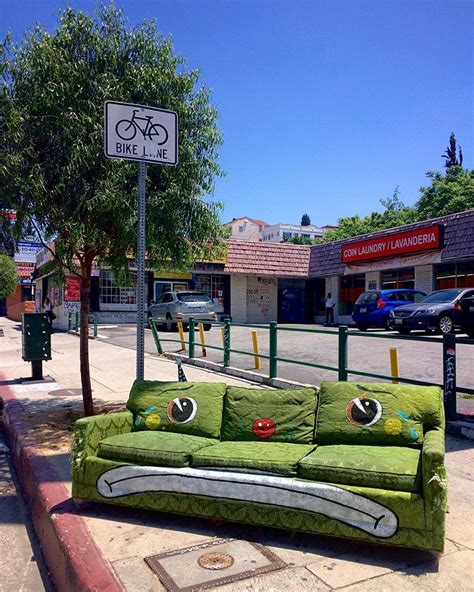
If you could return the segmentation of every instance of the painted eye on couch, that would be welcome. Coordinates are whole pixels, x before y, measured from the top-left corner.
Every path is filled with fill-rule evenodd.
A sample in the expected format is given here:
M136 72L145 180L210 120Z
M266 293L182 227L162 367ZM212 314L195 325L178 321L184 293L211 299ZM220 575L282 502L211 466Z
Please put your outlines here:
M195 400L190 397L177 397L168 403L167 412L168 419L172 422L178 424L183 424L192 421L196 415L198 406Z
M348 420L353 424L362 427L370 427L379 421L382 415L383 408L381 404L378 400L371 398L364 398L355 398L349 402L346 408L346 415Z

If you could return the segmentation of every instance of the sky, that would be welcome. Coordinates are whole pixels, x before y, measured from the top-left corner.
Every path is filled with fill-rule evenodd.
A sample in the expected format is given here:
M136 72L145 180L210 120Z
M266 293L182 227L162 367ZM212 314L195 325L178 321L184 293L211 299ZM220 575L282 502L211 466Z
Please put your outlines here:
M452 131L462 146L466 168L474 168L473 81L473 48L474 2L467 0L118 0L114 4L123 8L132 25L156 17L160 33L172 36L176 53L186 58L189 67L201 70L201 83L213 89L212 102L219 110L219 126L224 138L220 162L227 175L217 180L214 199L224 202L223 222L242 215L274 222L299 224L303 213L308 213L314 225L336 224L339 217L381 210L380 199L391 196L398 185L402 201L411 206L419 196L419 187L429 183L424 174L430 170L443 170L443 155ZM53 32L58 20L58 12L68 4L63 0L0 0L0 36L10 29L17 41L34 22ZM96 3L88 0L70 0L69 5L91 13Z

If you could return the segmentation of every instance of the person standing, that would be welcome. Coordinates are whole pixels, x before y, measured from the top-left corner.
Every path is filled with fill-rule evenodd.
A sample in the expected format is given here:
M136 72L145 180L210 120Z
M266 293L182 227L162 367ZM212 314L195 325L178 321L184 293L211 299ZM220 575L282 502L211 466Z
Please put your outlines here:
M332 293L328 292L325 302L325 326L334 325L334 308L336 303L334 298L332 297Z

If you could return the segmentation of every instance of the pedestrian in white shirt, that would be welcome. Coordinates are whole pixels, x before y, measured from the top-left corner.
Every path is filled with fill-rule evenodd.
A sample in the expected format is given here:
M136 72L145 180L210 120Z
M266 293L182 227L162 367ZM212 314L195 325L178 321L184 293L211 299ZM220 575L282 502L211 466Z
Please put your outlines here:
M327 295L325 302L325 326L334 325L334 308L336 303L334 297L333 299L332 295L330 291Z

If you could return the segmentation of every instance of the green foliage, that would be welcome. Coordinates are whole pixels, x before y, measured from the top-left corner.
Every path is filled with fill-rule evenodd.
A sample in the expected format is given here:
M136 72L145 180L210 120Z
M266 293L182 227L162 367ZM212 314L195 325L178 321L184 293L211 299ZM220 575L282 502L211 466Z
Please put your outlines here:
M453 166L462 166L463 162L463 156L461 146L459 146L459 151L458 153L459 157L459 161L456 152L457 152L456 141L454 133L451 133L450 137L449 144L445 152L442 156L445 160L445 164L446 170Z
M298 236L294 236L290 238L288 242L299 245L311 245L316 243L309 237Z
M303 215L301 221L301 226L307 226L311 225L311 223L310 216L306 213L304 214Z
M427 176L431 181L430 185L425 187L420 188L420 197L416 205L417 217L421 220L444 215L451 214L474 208L474 170L465 169L460 166L450 166L446 171L445 176L438 172L428 172Z
M194 259L205 255L220 239L219 204L204 202L201 196L212 193L214 177L221 173L217 160L221 138L217 125L217 113L210 103L210 91L200 84L197 70L187 70L182 59L174 55L171 40L161 37L152 21L129 30L121 11L111 5L100 7L93 17L68 7L61 14L59 26L53 35L38 27L28 33L20 46L5 39L0 56L0 73L3 79L1 100L2 120L0 175L0 194L9 195L18 215L18 227L33 225L40 237L56 239L56 258L71 266L74 254L81 260L87 254L111 264L115 269L126 269L128 257L134 253L136 238L137 164L105 158L103 148L104 102L109 99L158 106L175 110L179 117L179 163L177 167L149 166L147 184L147 255L151 265L184 268Z
M339 219L337 228L329 230L322 238L317 240L317 244L343 239L393 227L400 226L416 221L416 212L414 208L405 206L399 198L399 190L397 186L391 198L382 199L381 203L384 208L383 212L373 212L365 217L361 217L357 214L353 216L346 217Z
M0 298L5 298L11 295L15 292L17 285L18 280L16 272L15 265L12 258L6 255L0 254Z

